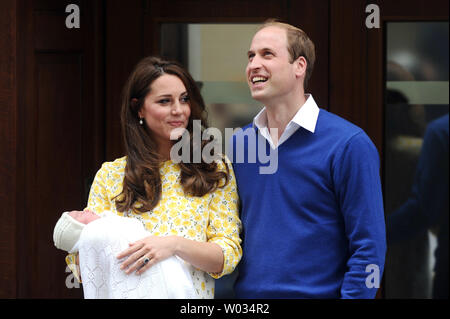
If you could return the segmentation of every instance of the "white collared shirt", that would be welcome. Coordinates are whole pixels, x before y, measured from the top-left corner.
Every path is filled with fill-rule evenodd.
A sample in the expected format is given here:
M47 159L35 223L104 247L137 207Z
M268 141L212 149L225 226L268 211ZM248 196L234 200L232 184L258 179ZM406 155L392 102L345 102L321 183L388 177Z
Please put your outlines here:
M267 118L266 107L263 108L254 118L253 123L258 129L261 134L269 143L272 149L274 149L278 147L296 132L298 128L302 127L311 132L314 133L316 125L319 112L319 108L313 98L311 94L305 94L307 99L287 125L280 138L276 147L272 139L269 131Z

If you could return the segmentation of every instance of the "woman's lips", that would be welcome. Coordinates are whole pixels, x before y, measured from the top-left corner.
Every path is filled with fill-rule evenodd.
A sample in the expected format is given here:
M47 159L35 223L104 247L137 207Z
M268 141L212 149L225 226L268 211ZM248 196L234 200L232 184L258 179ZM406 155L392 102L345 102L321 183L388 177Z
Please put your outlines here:
M183 121L171 121L169 122L168 123L168 124L174 127L179 127L185 124L184 123Z

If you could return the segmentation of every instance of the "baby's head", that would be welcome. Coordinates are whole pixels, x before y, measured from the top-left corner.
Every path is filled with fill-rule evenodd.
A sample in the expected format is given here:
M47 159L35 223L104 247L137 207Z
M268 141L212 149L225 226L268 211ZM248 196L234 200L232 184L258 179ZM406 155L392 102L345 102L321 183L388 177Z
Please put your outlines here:
M87 224L101 217L99 217L99 216L89 210L84 210L86 211L71 211L69 214L70 216L79 222L84 223L82 224Z

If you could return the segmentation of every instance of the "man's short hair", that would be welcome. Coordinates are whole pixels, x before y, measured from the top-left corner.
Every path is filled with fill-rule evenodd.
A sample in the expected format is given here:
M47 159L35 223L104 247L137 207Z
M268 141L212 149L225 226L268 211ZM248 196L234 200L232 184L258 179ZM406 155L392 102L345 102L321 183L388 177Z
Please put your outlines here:
M315 45L304 31L296 27L286 23L279 21L275 19L270 19L265 21L258 31L266 27L275 26L286 30L288 47L287 48L291 59L290 63L293 63L298 57L303 56L307 62L307 67L304 82L304 88L306 88L309 80L312 74L313 69L315 60Z

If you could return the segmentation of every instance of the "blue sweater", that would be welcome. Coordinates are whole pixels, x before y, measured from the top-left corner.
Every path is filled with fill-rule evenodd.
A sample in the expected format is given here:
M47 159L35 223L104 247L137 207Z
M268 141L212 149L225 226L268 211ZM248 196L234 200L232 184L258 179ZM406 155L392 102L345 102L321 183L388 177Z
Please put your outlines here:
M373 298L378 290L373 286L381 279L384 266L386 248L385 227L382 196L379 172L379 159L377 150L363 130L343 119L320 108L315 133L310 132L301 127L286 141L278 147L278 170L273 174L260 174L261 162L251 163L246 155L243 163L236 163L236 154L233 154L233 163L241 204L241 217L243 224L243 256L239 268L239 275L235 287L236 298ZM249 125L233 136L233 150L243 146L246 151L252 139L242 137L247 133L257 131L253 125ZM266 140L266 152L269 153L270 147Z

